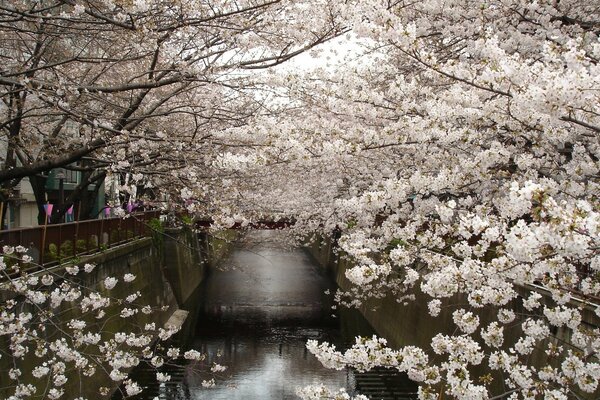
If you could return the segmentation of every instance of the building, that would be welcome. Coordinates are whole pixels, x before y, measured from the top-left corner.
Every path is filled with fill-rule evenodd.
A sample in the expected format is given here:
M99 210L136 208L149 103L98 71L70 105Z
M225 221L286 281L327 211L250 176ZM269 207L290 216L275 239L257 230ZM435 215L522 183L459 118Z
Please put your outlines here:
M29 227L38 225L38 208L31 183L28 178L24 178L20 182L14 189L12 194L4 204L3 229L13 229L19 227ZM67 198L81 181L81 172L68 170L63 168L52 169L48 174L45 187L46 195L46 201L51 204L58 205ZM92 209L91 216L98 216L105 203L104 182L102 182L94 201ZM95 192L96 184L92 184L87 187L88 192ZM74 206L73 216L76 218L78 214L78 206L77 202Z

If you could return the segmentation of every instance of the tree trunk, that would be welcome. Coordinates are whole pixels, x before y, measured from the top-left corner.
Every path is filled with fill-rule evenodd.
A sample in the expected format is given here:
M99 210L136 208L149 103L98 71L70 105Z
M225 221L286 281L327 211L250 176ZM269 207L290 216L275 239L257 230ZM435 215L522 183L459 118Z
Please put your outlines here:
M83 172L81 181L61 206L57 209L57 213L53 217L53 221L56 223L60 222L70 206L80 200L80 208L86 203L87 212L80 211L80 218L87 219L92 208L100 185L107 173L103 171L93 176L93 172ZM88 188L88 186L93 183L97 184L94 190L95 195L90 198Z
M33 191L38 209L38 224L41 225L45 224L46 212L43 206L47 203L46 194L46 189L45 189L47 178L46 176L38 175L33 175L29 177L29 178Z

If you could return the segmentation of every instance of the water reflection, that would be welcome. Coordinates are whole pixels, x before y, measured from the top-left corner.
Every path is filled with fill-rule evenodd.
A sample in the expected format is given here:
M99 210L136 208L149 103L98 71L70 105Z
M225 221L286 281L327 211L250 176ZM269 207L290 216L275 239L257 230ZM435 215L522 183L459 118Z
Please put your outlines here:
M229 367L221 377L223 383L208 389L191 389L192 399L294 399L296 387L321 382L333 388L348 386L347 371L334 371L325 369L305 348L306 339L338 341L339 323L331 316L330 299L323 293L332 286L303 251L279 249L275 240L278 234L272 231L252 232L252 246L247 241L235 251L224 270L212 272L206 282L203 307L192 346L207 355L206 366L215 362ZM190 372L187 376L189 387L200 388L204 377Z
M224 268L210 272L195 304L198 309L194 326L181 344L207 354L203 362L185 365L183 369L166 368L174 377L166 384L158 384L153 377L153 371L136 370L132 378L142 382L146 389L142 398L187 399L294 399L297 387L321 383L333 389L343 387L352 392L361 386L375 398L398 399L407 397L405 393L415 391L414 385L396 374L383 373L357 376L350 370L338 371L326 369L304 348L308 339L333 342L342 348L357 335L371 335L372 331L358 314L345 312L339 317L331 314L331 295L325 295L326 291L334 292L333 284L302 250L283 249L273 245L281 233L270 231L251 232L253 245L240 244ZM227 370L216 375L216 387L206 388L201 384L215 376L208 371L214 363L228 366ZM387 375L389 383L383 384Z

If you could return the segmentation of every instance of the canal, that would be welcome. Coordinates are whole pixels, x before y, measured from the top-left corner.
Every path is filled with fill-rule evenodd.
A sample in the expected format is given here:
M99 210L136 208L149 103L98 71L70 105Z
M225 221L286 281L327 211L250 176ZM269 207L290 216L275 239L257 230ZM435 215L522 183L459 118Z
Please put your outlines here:
M173 366L164 366L160 370L171 375L171 382L157 383L154 370L139 367L130 376L146 388L136 399L148 399L222 400L237 399L296 399L296 388L321 382L332 389L343 387L351 393L362 393L373 399L397 400L415 398L416 386L405 376L386 369L360 374L348 369L339 371L325 369L305 347L306 341L312 339L334 343L340 348L346 348L353 343L356 336L371 336L374 332L358 312L332 309L335 284L304 250L284 248L280 231L251 231L238 243L229 259L219 268L211 270L202 286L186 307L190 312L185 330L178 336L176 344L186 349L194 349L206 355L205 361ZM216 364L227 366L226 370L218 372L209 371ZM206 383L214 378L215 386L206 388ZM120 398L118 391L113 398Z

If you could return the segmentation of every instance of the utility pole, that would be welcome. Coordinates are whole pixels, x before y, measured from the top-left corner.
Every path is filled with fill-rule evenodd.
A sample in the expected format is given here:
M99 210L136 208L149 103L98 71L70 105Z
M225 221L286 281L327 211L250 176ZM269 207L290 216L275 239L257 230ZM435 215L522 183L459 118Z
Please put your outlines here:
M64 206L64 181L65 175L63 170L62 169L57 173L57 177L59 182L59 206L58 211L61 212ZM63 217L61 216L57 222L59 223L63 222Z

